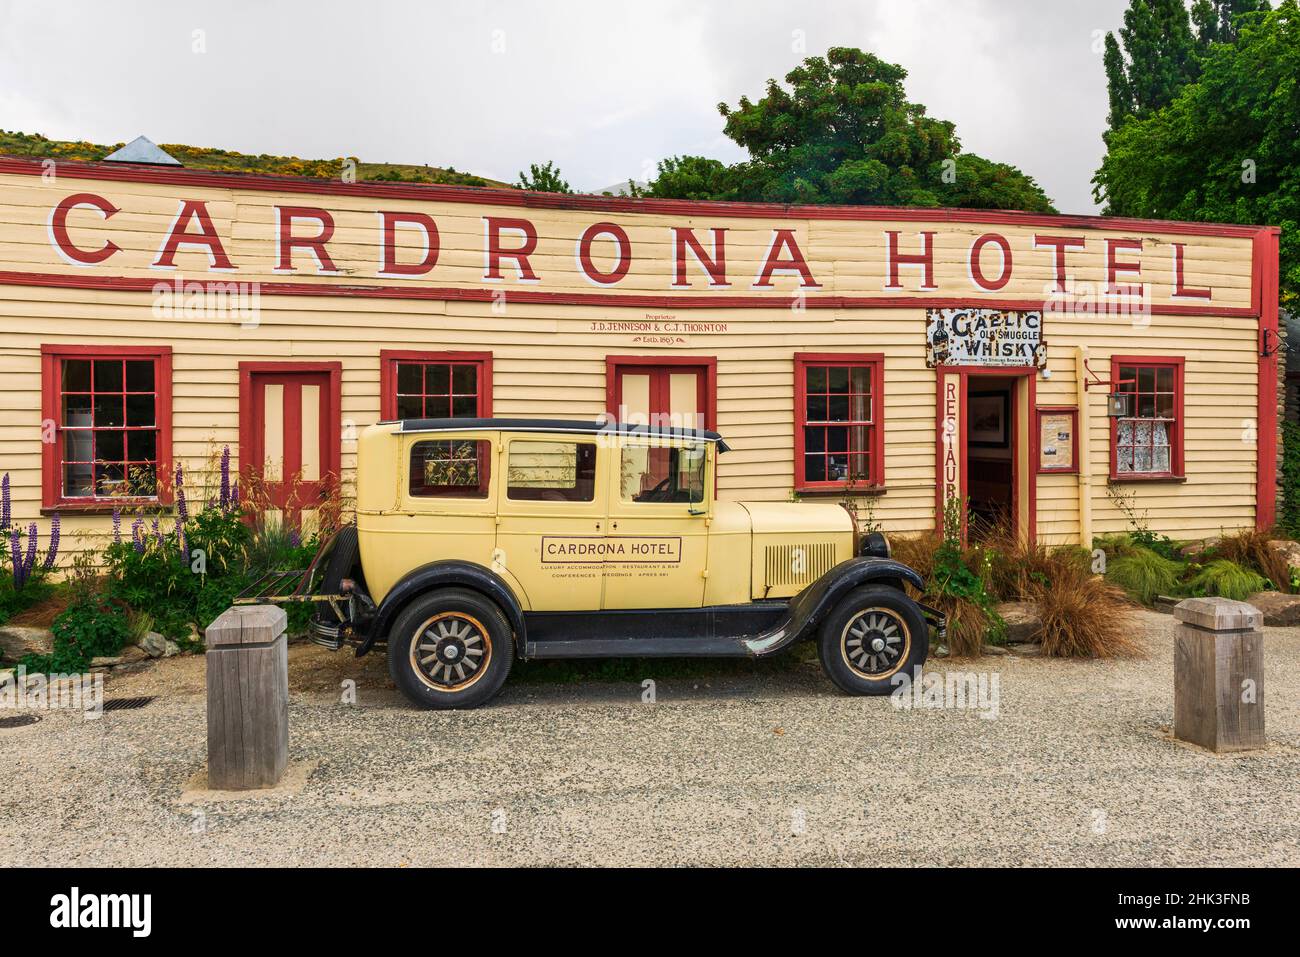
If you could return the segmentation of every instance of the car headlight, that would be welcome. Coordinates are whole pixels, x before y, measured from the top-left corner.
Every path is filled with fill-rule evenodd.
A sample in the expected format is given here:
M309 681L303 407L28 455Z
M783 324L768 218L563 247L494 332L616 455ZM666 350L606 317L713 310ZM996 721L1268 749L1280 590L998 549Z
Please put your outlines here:
M891 547L887 537L883 532L874 531L867 534L863 539L860 551L861 556L884 558L891 558Z

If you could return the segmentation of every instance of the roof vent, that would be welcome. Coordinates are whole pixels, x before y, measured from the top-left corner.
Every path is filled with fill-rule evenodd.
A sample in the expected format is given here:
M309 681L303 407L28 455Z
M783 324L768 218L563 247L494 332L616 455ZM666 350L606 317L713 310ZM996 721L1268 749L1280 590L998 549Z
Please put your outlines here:
M131 142L104 158L104 162L115 162L155 165L182 166L180 162L162 150L145 136L140 136Z

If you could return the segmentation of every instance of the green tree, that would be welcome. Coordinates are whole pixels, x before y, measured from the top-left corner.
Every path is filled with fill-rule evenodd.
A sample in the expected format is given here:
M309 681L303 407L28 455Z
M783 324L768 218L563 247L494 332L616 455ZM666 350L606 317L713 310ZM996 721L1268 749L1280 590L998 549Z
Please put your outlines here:
M769 79L764 97L754 102L743 96L735 108L720 104L726 135L749 152L749 161L730 166L702 157L675 157L660 163L658 176L646 194L674 198L922 206L978 206L1052 212L1051 203L1033 179L1013 167L962 152L952 123L927 116L925 107L907 100L903 86L907 71L861 50L841 47L830 49L825 57L809 57L785 76L785 84Z
M1238 31L1237 18L1243 14L1266 11L1271 8L1267 0L1195 0L1191 12L1192 21L1196 24L1198 41L1203 49L1213 42L1236 42Z
M1133 116L1107 135L1108 152L1093 180L1095 198L1113 215L1281 226L1281 282L1285 301L1292 302L1300 291L1300 9L1295 0L1285 0L1276 9L1237 19L1236 43L1217 42L1206 48L1196 80L1186 83L1169 104L1142 117Z
M530 164L528 173L520 172L516 188L533 191L561 193L568 194L573 192L568 182L563 179L559 168L554 166L553 161L547 161L544 165Z
M1117 35L1107 32L1104 47L1104 62L1109 94L1109 127L1116 130L1130 116L1141 118L1169 104L1183 85L1196 79L1212 43L1236 41L1240 16L1269 10L1268 0L1195 0L1190 12L1182 0L1131 0Z

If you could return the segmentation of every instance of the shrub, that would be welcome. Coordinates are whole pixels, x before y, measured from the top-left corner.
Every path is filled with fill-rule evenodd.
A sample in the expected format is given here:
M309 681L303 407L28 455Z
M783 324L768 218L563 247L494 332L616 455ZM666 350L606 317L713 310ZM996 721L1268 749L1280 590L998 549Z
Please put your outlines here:
M964 657L980 655L985 643L1000 644L1005 641L1006 626L994 607L994 596L989 592L990 562L982 549L962 549L959 538L954 534L945 536L936 531L913 538L901 539L894 546L894 557L915 569L927 583L921 599L947 615L947 645L952 655ZM958 525L960 504L953 498L945 509L944 528L955 529Z
M1144 547L1136 547L1132 553L1121 555L1107 562L1105 577L1142 604L1151 605L1158 595L1171 593L1176 590L1183 568L1181 564Z
M1290 569L1284 557L1269 545L1270 538L1267 533L1253 529L1247 529L1223 537L1209 549L1209 557L1213 559L1224 559L1250 570L1272 583L1275 588L1284 591L1292 591ZM1264 590L1258 587L1255 591Z
M1213 595L1244 601L1250 596L1267 588L1270 582L1252 570L1227 559L1213 559L1190 580L1189 586L1193 594L1198 596Z
M1042 624L1042 654L1055 657L1133 657L1141 654L1140 645L1131 637L1136 629L1131 610L1118 587L1091 573L1089 567L1067 551L1052 553L1047 582L1030 581L1029 596L1036 604Z
M84 673L94 657L115 657L127 642L130 630L126 614L123 609L101 594L80 596L54 620L52 627L53 637L52 653L48 655L27 655L22 662L31 672Z

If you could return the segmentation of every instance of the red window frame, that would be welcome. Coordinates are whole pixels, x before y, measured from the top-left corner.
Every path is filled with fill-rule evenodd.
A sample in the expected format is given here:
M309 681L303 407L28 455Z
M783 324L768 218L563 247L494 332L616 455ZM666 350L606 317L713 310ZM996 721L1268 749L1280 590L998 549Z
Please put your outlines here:
M386 350L380 350L380 418L388 422L397 419L397 406L398 366L403 363L462 365L474 365L477 369L477 409L475 417L487 418L492 416L492 356L491 352Z
M1136 383L1121 383L1121 368L1127 366L1158 369L1169 368L1173 370L1173 424L1170 429L1170 470L1162 472L1119 472L1120 453L1118 440L1120 417L1111 417L1109 446L1110 480L1118 482L1181 479L1185 478L1184 451L1185 412L1184 407L1184 373L1185 361L1184 357L1162 356L1112 355L1110 369L1111 391L1139 395ZM1121 418L1143 418L1135 414ZM1136 413L1140 410L1135 407L1129 411Z
M89 345L83 346L42 344L41 351L42 433L53 427L53 441L42 442L42 511L110 512L115 508L170 504L172 500L172 351L170 346L149 346ZM156 443L155 456L158 487L156 496L64 496L63 491L63 434L62 397L64 393L62 377L62 361L77 360L152 360L154 364L154 382Z
M879 491L884 485L883 431L884 427L884 357L882 353L861 354L845 353L794 353L794 487L796 491L842 490L852 487L856 491L866 492ZM869 426L866 452L869 457L867 480L855 485L849 479L808 482L805 478L805 428L820 423L807 421L807 370L811 367L867 367L870 371L870 422L846 420L845 425L865 425ZM828 419L821 421L828 425L842 424Z

